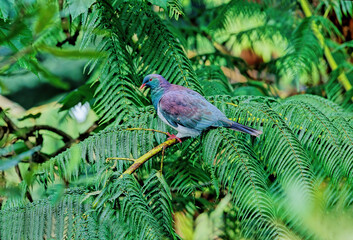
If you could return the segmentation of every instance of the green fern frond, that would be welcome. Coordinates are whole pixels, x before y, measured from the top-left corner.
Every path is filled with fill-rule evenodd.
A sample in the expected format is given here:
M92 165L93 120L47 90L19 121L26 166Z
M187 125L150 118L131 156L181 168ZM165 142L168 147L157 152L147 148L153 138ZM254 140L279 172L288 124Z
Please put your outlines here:
M224 13L218 15L209 26L211 33L214 37L215 41L219 43L223 43L229 49L232 54L239 56L241 50L249 48L253 50L267 62L272 61L272 54L281 56L285 54L286 47L288 44L288 36L293 23L290 21L285 21L281 20L279 24L276 18L278 18L279 12L264 11L263 6L257 3L242 1L232 1L223 8Z
M103 1L97 7L98 12L92 18L87 21L88 27L97 25L108 33L103 36L99 45L101 51L108 52L108 58L104 61L99 80L98 78L99 85L96 91L96 108L98 112L102 117L102 123L115 120L115 124L119 124L123 116L132 111L137 111L137 108L149 105L149 101L142 95L138 89L144 76L151 73L156 72L164 76L170 82L186 86L200 92L201 90L192 67L183 50L176 39L155 12L154 12L143 2L135 1L127 3L117 2L112 6ZM101 21L97 24L95 21Z
M353 17L353 4L351 1L340 0L336 1L322 1L321 5L325 4L327 11L333 9L338 20L339 24L342 24L342 17L344 16L349 17Z
M305 94L301 94L299 95L295 95L290 97L286 99L286 101L293 100L302 101L307 103L315 107L325 114L325 115L329 115L333 113L343 113L344 109L339 105L325 98L315 95Z
M282 76L288 75L292 77L305 73L308 74L315 68L319 65L319 60L322 56L323 52L319 42L313 32L311 28L312 24L315 18L306 18L296 27L288 40L289 44L285 55L276 60L276 64Z
M242 15L248 17L256 15L262 17L264 16L262 11L261 13L261 7L259 4L255 4L247 1L241 1L233 0L228 3L229 4L224 4L224 5L220 11L215 19L210 23L209 28L212 29L224 28L227 24L230 24L231 18L238 15Z
M225 108L224 111L229 118L238 122L258 129L262 129L263 133L259 138L265 140L259 142L254 151L259 153L259 158L264 159L270 173L274 173L280 180L283 185L289 182L302 188L303 191L310 196L312 190L312 186L311 182L313 178L313 174L309 168L309 159L307 154L298 140L295 135L287 125L284 118L279 115L274 109L264 104L251 102L254 97L243 97L241 101L236 98L231 98L225 99L217 98L213 99L217 106ZM278 104L274 103L273 108ZM281 156L280 160L277 156ZM256 98L261 99L261 97Z
M340 145L342 163L341 164L344 174L347 178L347 180L352 186L353 172L353 127L349 124L347 120L339 114L332 114L331 116L330 114L330 119L333 125L339 130L340 134L339 139L341 140Z
M172 201L172 197L170 189L168 184L161 173L155 170L154 170L145 182L143 187L143 191L145 195L149 202L148 203L152 208L153 214L157 220L159 224L164 230L164 231L169 238L175 239L176 235L173 228L173 221L172 217L173 209L171 201Z
M124 191L128 190L125 194L126 197L121 201L121 210L125 218L125 221L131 226L130 228L137 230L136 238L155 239L162 239L164 234L163 233L163 229L153 211L153 207L149 205L149 202L146 197L143 196L143 191L138 183L131 176L121 179L125 182L121 182L120 191Z
M305 18L298 23L291 20L283 21L286 16L277 14L278 12L266 5L262 6L256 3L239 1L232 1L223 7L223 11L209 26L212 34L216 42L223 43L234 55L239 55L241 49L247 48L251 49L264 59L265 64L271 72L277 73L280 77L286 80L294 80L298 81L300 77L310 76L313 68L316 72L321 58L322 60L322 48L311 28L313 22L322 21L326 21L318 17ZM329 27L329 31L335 30L335 34L339 34L336 28L328 23L325 27ZM279 16L282 16L281 21L278 21ZM278 56L273 60L273 54Z
M81 203L82 197L82 190L69 190L63 198L54 206L54 199L44 199L29 204L16 207L11 207L5 208L0 211L0 218L1 226L0 235L1 239L32 239L57 238L63 239L64 237L71 239L81 239L85 238L94 239L98 239L96 232L96 221L89 215L85 212L90 208L90 202Z
M337 37L341 39L344 39L344 37L342 33L340 31L335 24L328 19L322 16L316 16L312 17L313 21L317 24L322 31L322 33L330 37Z
M184 15L182 8L182 5L180 1L181 0L169 0L168 3L169 13L169 17L172 18L174 17L177 21L179 17L180 16Z
M266 177L263 166L252 151L251 147L247 145L244 137L240 136L235 136L224 130L211 130L205 137L205 144L203 150L203 159L208 166L215 168L216 176L223 187L230 190L235 206L239 207L240 216L238 216L241 220L243 227L243 235L248 236L255 236L259 238L264 238L273 239L280 234L274 222L274 213L273 204L267 194L267 187L268 183Z
M340 134L338 130L324 114L316 108L306 103L288 100L281 107L283 110L282 114L287 120L288 124L292 130L297 136L298 138L307 149L314 161L321 161L320 168L324 168L327 174L335 180L342 176L340 164L341 158L340 140L339 138Z
M202 167L201 159L197 156L199 152L196 150L201 146L198 144L193 144L196 146L192 147L189 145L194 151L190 151L191 154L185 154L179 158L169 163L166 161L164 166L168 167L168 165L174 166L175 171L171 172L166 172L166 178L168 181L171 188L185 197L192 194L197 190L201 189L204 185L208 186L211 180L209 175Z
M134 239L130 231L128 224L124 221L124 219L121 213L115 211L113 207L107 206L102 212L94 211L90 211L93 213L97 213L95 214L99 216L97 218L100 223L98 227L98 235L102 239L121 239L132 240Z
M156 140L159 133L156 133L156 138L153 132L149 131L125 131L121 129L108 129L94 135L77 145L81 153L81 161L78 168L71 172L71 176L67 174L67 169L69 169L69 163L71 158L72 150L70 149L60 154L40 166L41 170L43 174L37 177L44 182L47 180L54 181L55 175L70 180L77 180L82 173L87 176L94 175L102 170L106 169L107 158L113 157L130 158L137 158L144 153L151 149ZM121 172L129 166L129 162L123 161L116 161L116 166L117 171ZM141 117L140 121L141 125L145 119ZM154 127L159 123L156 120Z
M196 73L200 82L204 89L204 92L206 96L217 95L229 94L234 91L233 90L232 86L230 85L228 80L224 74L220 67L213 65L209 66L204 66L196 71Z
M118 206L116 210L121 218L127 225L129 229L129 235L133 237L133 239L175 239L176 236L172 227L172 216L171 195L168 184L167 185L162 175L156 171L152 171L152 172L145 182L142 188L133 176L124 175L123 178L114 179L119 176L115 174L111 175L113 178L111 182L104 186L103 190L94 202L98 203L97 208L104 212L106 208L110 209L115 201L118 201Z

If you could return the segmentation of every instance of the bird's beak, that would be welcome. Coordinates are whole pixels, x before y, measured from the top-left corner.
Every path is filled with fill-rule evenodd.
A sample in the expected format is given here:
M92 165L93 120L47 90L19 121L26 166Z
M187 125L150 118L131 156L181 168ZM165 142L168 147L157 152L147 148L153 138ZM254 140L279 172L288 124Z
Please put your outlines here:
M142 90L145 86L146 84L145 83L140 86L140 90Z

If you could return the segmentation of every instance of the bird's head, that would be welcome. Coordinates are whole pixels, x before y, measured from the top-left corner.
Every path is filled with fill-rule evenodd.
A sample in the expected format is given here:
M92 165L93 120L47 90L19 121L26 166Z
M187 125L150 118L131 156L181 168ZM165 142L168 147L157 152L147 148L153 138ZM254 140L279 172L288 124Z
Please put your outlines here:
M144 87L148 87L152 89L154 89L158 87L161 87L165 85L169 84L166 79L164 79L161 75L155 74L152 74L148 75L144 78L141 86L140 89L143 89Z

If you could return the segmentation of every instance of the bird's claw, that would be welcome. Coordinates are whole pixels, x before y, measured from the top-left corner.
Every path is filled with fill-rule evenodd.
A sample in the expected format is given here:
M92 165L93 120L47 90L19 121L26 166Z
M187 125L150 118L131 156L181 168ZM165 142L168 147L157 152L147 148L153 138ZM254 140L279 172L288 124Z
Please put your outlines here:
M180 138L173 134L170 134L168 131L167 134L169 137L167 140L176 139L180 142L178 143L182 143L182 140Z

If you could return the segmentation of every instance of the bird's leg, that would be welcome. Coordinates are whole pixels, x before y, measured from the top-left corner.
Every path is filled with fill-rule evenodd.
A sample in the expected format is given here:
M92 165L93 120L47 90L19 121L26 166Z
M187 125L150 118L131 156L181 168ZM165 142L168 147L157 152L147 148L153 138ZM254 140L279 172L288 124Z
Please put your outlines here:
M174 134L170 134L168 131L167 134L169 136L168 140L175 139L176 139L180 142L178 143L182 143L182 140L175 135Z
M159 172L162 174L163 174L162 169L163 171L163 165L164 155L166 147L167 146L163 146L162 149L162 153L161 164Z

